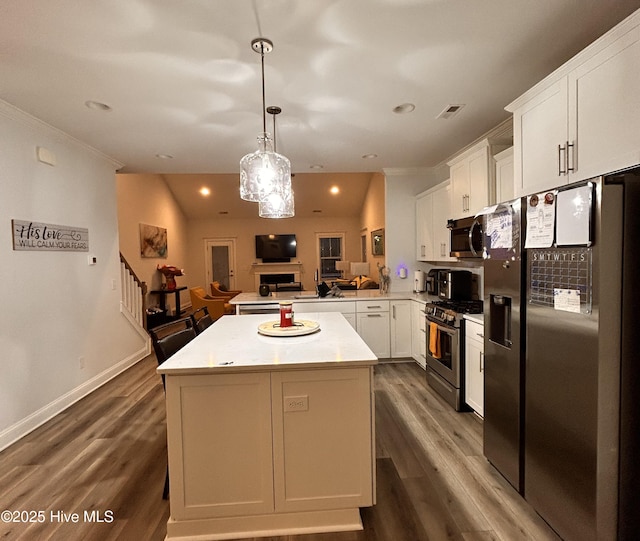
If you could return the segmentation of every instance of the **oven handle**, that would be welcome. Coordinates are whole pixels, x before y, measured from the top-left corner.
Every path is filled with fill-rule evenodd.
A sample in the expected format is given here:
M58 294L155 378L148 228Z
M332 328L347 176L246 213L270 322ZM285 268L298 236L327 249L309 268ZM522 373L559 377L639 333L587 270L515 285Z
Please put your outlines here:
M454 328L454 329L442 325L437 321L432 320L427 317L427 323L435 323L437 326L439 331L453 337L454 336L458 333L458 329Z

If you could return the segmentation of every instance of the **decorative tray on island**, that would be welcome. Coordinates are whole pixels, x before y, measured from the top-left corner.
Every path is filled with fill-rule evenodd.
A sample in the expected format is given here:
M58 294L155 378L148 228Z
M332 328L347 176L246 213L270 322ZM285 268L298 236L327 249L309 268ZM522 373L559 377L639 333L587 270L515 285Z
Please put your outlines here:
M271 321L263 323L258 326L258 331L261 335L279 337L288 336L300 336L314 333L320 330L320 326L318 322L307 320L295 320L291 326L287 327L281 327L279 321Z

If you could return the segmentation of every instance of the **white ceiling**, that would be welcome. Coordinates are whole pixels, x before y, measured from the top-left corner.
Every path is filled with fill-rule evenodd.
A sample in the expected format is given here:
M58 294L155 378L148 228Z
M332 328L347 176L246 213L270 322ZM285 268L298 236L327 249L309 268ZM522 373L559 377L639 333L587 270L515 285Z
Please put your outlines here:
M323 172L339 173L380 171L384 168L434 167L508 117L503 107L640 6L639 0L178 0L1 0L0 5L0 98L85 142L124 164L123 172L237 174L239 158L256 149L256 135L262 131L260 73L260 56L249 47L252 39L262 35L274 41L274 50L266 56L266 103L284 109L277 119L277 149L291 160L294 173L309 173L311 164L323 165ZM435 118L448 104L466 104L458 115L448 120ZM113 109L107 113L85 107L87 99L106 103ZM392 108L408 101L417 106L412 114L395 114ZM305 184L299 181L295 196L304 194ZM362 159L365 154L377 154L377 159ZM174 159L158 159L157 154L171 155ZM181 189L176 179L171 189Z

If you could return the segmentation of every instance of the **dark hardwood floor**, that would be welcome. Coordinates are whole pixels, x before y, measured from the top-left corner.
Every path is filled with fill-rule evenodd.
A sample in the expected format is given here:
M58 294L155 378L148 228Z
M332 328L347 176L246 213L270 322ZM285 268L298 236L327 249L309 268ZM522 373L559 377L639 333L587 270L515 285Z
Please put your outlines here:
M166 434L163 390L160 377L155 374L156 360L150 356L10 447L0 453L0 511L12 511L17 522L7 522L5 512L0 523L0 539L21 540L163 540L170 507L161 497L166 470ZM356 532L260 538L264 541L421 541L558 540L554 533L488 463L482 454L482 421L472 413L456 413L428 389L422 369L412 363L395 363L376 366L377 506L361 510L365 530Z

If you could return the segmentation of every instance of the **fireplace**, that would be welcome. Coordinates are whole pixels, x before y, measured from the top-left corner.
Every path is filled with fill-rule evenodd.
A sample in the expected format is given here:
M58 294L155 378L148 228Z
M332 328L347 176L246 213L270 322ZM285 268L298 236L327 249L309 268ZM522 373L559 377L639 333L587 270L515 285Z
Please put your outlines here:
M272 290L275 290L275 284L286 284L294 282L301 282L302 270L302 263L272 263L268 264L260 263L255 263L252 265L254 277L255 291L258 291L260 284L268 284Z
M281 283L290 283L295 281L295 273L260 273L260 283L263 284L273 285Z

